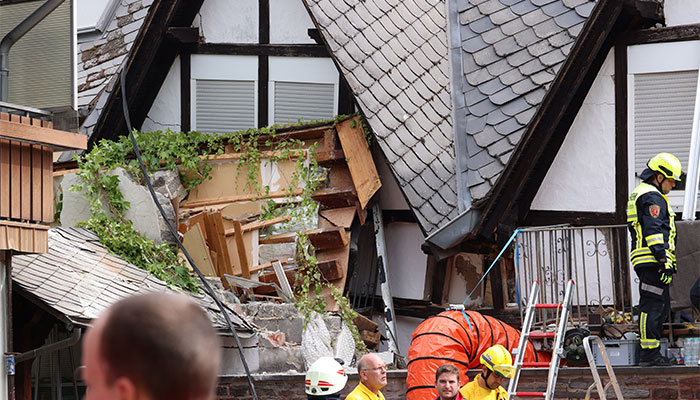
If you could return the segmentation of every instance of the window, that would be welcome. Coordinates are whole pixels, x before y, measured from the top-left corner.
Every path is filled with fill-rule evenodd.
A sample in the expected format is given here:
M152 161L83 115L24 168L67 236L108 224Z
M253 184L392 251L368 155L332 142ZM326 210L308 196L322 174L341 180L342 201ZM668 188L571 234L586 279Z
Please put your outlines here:
M269 97L270 95L269 121L279 124L294 123L301 119L306 121L328 119L333 118L336 114L337 107L339 75L332 61L327 58L308 58L270 57L269 64L270 72Z
M191 65L192 89L192 129L203 132L228 133L243 130L257 126L257 57L217 55L192 55Z
M650 44L630 47L628 53L628 97L630 138L629 143L630 190L640 183L638 176L645 167L647 161L654 155L662 151L669 152L677 156L682 163L684 172L688 168L692 128L700 62L700 41ZM677 212L682 210L685 185L681 183L668 196L671 205Z

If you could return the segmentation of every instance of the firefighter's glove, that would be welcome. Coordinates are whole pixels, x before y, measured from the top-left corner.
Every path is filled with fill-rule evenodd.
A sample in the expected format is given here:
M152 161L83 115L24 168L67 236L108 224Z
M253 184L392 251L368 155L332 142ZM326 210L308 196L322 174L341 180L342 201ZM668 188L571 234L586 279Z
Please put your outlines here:
M669 271L666 271L662 272L660 279L661 282L667 285L671 283L672 279L672 273L669 269Z

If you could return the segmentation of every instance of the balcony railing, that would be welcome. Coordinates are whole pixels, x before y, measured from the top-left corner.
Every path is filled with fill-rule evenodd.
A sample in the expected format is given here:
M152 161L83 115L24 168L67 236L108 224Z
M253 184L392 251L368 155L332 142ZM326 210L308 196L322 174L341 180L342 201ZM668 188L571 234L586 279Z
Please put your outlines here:
M521 306L522 319L534 279L540 283L539 303L557 303L563 301L566 282L572 278L575 283L572 304L572 318L578 322L588 322L590 314L621 315L632 311L630 271L628 256L626 225L613 226L571 227L562 226L522 229L516 240L516 269L517 291ZM537 318L538 323L547 323L552 321L545 321L545 313L540 313Z

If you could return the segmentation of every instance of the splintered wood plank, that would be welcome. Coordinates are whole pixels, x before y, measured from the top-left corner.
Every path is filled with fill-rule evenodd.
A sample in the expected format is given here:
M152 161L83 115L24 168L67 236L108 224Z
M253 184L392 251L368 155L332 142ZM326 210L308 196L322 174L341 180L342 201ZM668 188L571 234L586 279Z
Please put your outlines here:
M206 213L201 212L191 216L187 219L178 225L178 231L183 234L184 234L194 227L196 225L200 223L204 223ZM199 231L205 234L201 228ZM206 236L204 236L204 237L206 241Z
M363 342L367 345L368 349L377 349L379 345L381 337L381 332L377 331L362 330L360 332Z
M274 283L279 286L280 284L276 274L273 271L268 273L260 274L258 277L259 281L265 283ZM276 293L276 288L269 286L260 286L253 291L257 294L270 293ZM297 269L286 269L284 272L288 282L294 282L296 278L297 273Z
M52 170L53 172L53 149L47 146L42 146L42 184L41 182L42 190L42 222L53 222L54 218L54 196Z
M339 279L344 278L344 273L341 264L337 260L333 259L317 263L317 267L322 276L325 281L332 282Z
M319 202L322 206L330 208L339 208L353 206L357 203L357 200L355 188L350 186L351 187L334 187L315 191L312 195L312 199Z
M43 181L42 170L42 155L41 146L37 145L31 145L31 172L32 180L31 189L31 219L35 221L42 221L42 185Z
M348 234L344 228L340 227L331 227L333 228L318 229L302 232L307 235L312 245L318 250L343 247L347 244L349 239ZM280 234L267 236L259 239L261 244L293 243L296 239L297 232L291 232Z
M272 225L289 221L292 217L289 215L285 215L280 217L279 217L268 220L262 220L249 223L242 226L242 231L245 233L265 227ZM235 229L231 228L226 230L225 233L226 237L230 236L235 235Z
M347 278L347 272L350 249L350 245L348 244L343 247L339 248L320 251L316 251L316 256L319 263L321 263L335 259L343 273L343 278L330 282L334 287L342 293L344 289ZM324 287L322 290L322 294L327 304L327 311L332 312L337 312L339 309L337 304L331 294L331 289Z
M272 268L272 262L268 263L256 265L250 268L250 273L255 273L263 270L266 269ZM277 261L284 265L292 263L294 263L294 260L284 259L278 259L280 260L275 260Z
M206 214L205 221L206 229L209 248L216 253L216 259L217 273L221 278L225 274L234 275L233 270L225 238L223 224L223 220L220 212L215 212ZM222 282L227 289L229 288L228 282L222 278Z
M353 321L360 331L364 330L372 332L377 331L379 327L379 325L373 321L361 314L358 315Z
M335 129L329 129L324 132L324 137L322 145L318 147L315 153L315 160L321 165L326 165L341 162L345 162L345 155L340 145Z
M279 286L284 295L291 299L293 295L291 286L281 263L275 260L272 264L275 274L279 283Z
M10 151L10 142L4 139L0 139L0 217L6 218L10 217L10 204L11 200L10 193L10 178L11 174ZM0 116L7 116L7 114L0 114Z
M250 269L245 242L243 236L242 224L238 221L234 221L235 238L240 264L241 274L244 278L249 279L251 278L249 267Z
M358 197L362 208L365 208L371 198L381 186L381 182L362 128L358 118L357 117L342 122L335 126L346 158L347 162L354 185L357 191Z
M11 159L10 164L11 171L10 182L10 193L11 191L10 205L11 217L19 219L21 218L21 192L20 188L22 183L21 180L21 145L17 142L10 142L10 155Z
M344 207L346 208L329 209L320 211L320 216L334 226L342 227L348 229L350 228L354 219L356 213L354 212L356 211L354 207Z
M201 228L199 224L195 224L183 235L183 245L196 265L202 273L207 276L216 276L218 275L213 263Z

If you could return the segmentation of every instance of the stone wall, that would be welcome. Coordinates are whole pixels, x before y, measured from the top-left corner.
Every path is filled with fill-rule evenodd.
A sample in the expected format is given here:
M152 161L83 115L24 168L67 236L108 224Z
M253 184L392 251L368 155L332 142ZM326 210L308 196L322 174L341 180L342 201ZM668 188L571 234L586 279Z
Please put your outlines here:
M678 366L676 367L648 368L634 367L616 367L615 372L622 389L625 400L652 399L700 400L700 367ZM256 391L259 399L272 400L278 399L293 400L307 400L304 391L304 374L266 374L254 376ZM593 384L593 379L588 368L564 368L560 370L554 399L583 399L589 385ZM246 377L242 376L221 377L216 399L225 400L247 400L252 398L249 393ZM389 384L382 391L387 400L406 399L406 370L388 371ZM543 391L547 375L547 369L526 370L521 373L519 391ZM352 374L342 394L347 395L358 382L357 374ZM470 370L469 377L475 376L479 370ZM614 398L614 393L611 388L608 392L609 398ZM605 377L605 369L599 369L599 373ZM599 398L594 394L591 398Z

